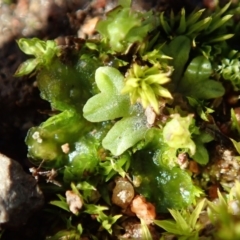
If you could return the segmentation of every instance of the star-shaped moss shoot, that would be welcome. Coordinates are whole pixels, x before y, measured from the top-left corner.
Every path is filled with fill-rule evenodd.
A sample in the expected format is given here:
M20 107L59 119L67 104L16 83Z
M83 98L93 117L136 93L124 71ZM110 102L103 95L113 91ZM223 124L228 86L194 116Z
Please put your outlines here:
M28 39L26 38L22 38L17 41L17 43L19 47L25 54L29 55L33 55L34 57L27 60L20 65L15 74L16 77L21 77L21 76L29 74L40 67L44 66L49 67L51 66L51 63L54 57L59 56L60 56L61 52L55 41L51 40L45 41L43 41L37 38Z
M156 113L159 113L159 97L168 98L172 98L172 96L168 89L161 86L161 85L166 83L170 81L168 73L161 72L157 66L147 67L149 66L141 66L136 63L134 63L132 67L129 71L127 76L125 79L125 85L122 90L122 94L129 93L132 104L139 102L142 104L143 108L147 108L149 105L153 108Z

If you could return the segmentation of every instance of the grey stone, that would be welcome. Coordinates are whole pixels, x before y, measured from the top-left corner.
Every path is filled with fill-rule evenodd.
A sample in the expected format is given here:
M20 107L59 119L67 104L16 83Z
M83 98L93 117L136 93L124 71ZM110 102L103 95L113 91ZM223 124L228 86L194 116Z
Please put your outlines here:
M43 194L37 184L36 180L30 175L24 172L24 171L19 163L15 161L0 153L0 227L18 227L24 224L32 214L42 206L44 202Z

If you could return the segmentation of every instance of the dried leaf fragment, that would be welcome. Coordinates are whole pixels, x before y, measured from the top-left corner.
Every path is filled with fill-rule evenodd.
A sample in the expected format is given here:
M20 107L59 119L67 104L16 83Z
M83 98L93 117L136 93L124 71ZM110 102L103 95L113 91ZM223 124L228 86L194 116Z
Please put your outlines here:
M64 143L66 144L61 145L61 150L62 148L63 153L68 154L70 152L70 148L69 143Z
M67 192L66 190L65 196L66 194L66 199L67 203L69 206L70 211L75 214L77 215L78 214L80 209L82 208L83 204L83 202L79 195L75 193L72 191L68 190Z

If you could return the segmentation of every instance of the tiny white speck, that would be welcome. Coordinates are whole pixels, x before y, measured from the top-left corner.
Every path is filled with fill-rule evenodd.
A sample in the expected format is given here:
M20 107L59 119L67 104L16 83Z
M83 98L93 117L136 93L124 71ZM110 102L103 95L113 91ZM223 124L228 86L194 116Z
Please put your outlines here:
M33 139L38 139L40 136L39 132L37 131L33 133L32 136Z
M32 138L36 140L38 143L42 143L43 140L42 139L40 136L40 133L37 131L32 134Z
M125 203L127 198L127 191L125 190L121 191L116 195L119 197L123 203Z

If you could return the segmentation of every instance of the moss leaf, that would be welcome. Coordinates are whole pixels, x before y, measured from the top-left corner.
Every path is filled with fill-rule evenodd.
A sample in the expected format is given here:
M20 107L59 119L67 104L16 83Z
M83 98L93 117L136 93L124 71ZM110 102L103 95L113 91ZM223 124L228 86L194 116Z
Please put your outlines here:
M213 80L208 79L212 73L212 68L211 64L209 60L203 56L199 56L195 58L194 58L189 65L186 70L182 80L181 79L180 88L180 92L188 96L190 96L197 99L208 99L221 97L224 93L225 92L224 88L221 83Z
M164 46L163 50L164 54L173 58L173 60L171 63L174 69L174 71L171 78L172 78L172 83L176 85L177 87L177 85L180 80L184 70L184 68L187 62L191 48L191 42L189 38L185 36L179 36L175 38L169 43L169 45Z

